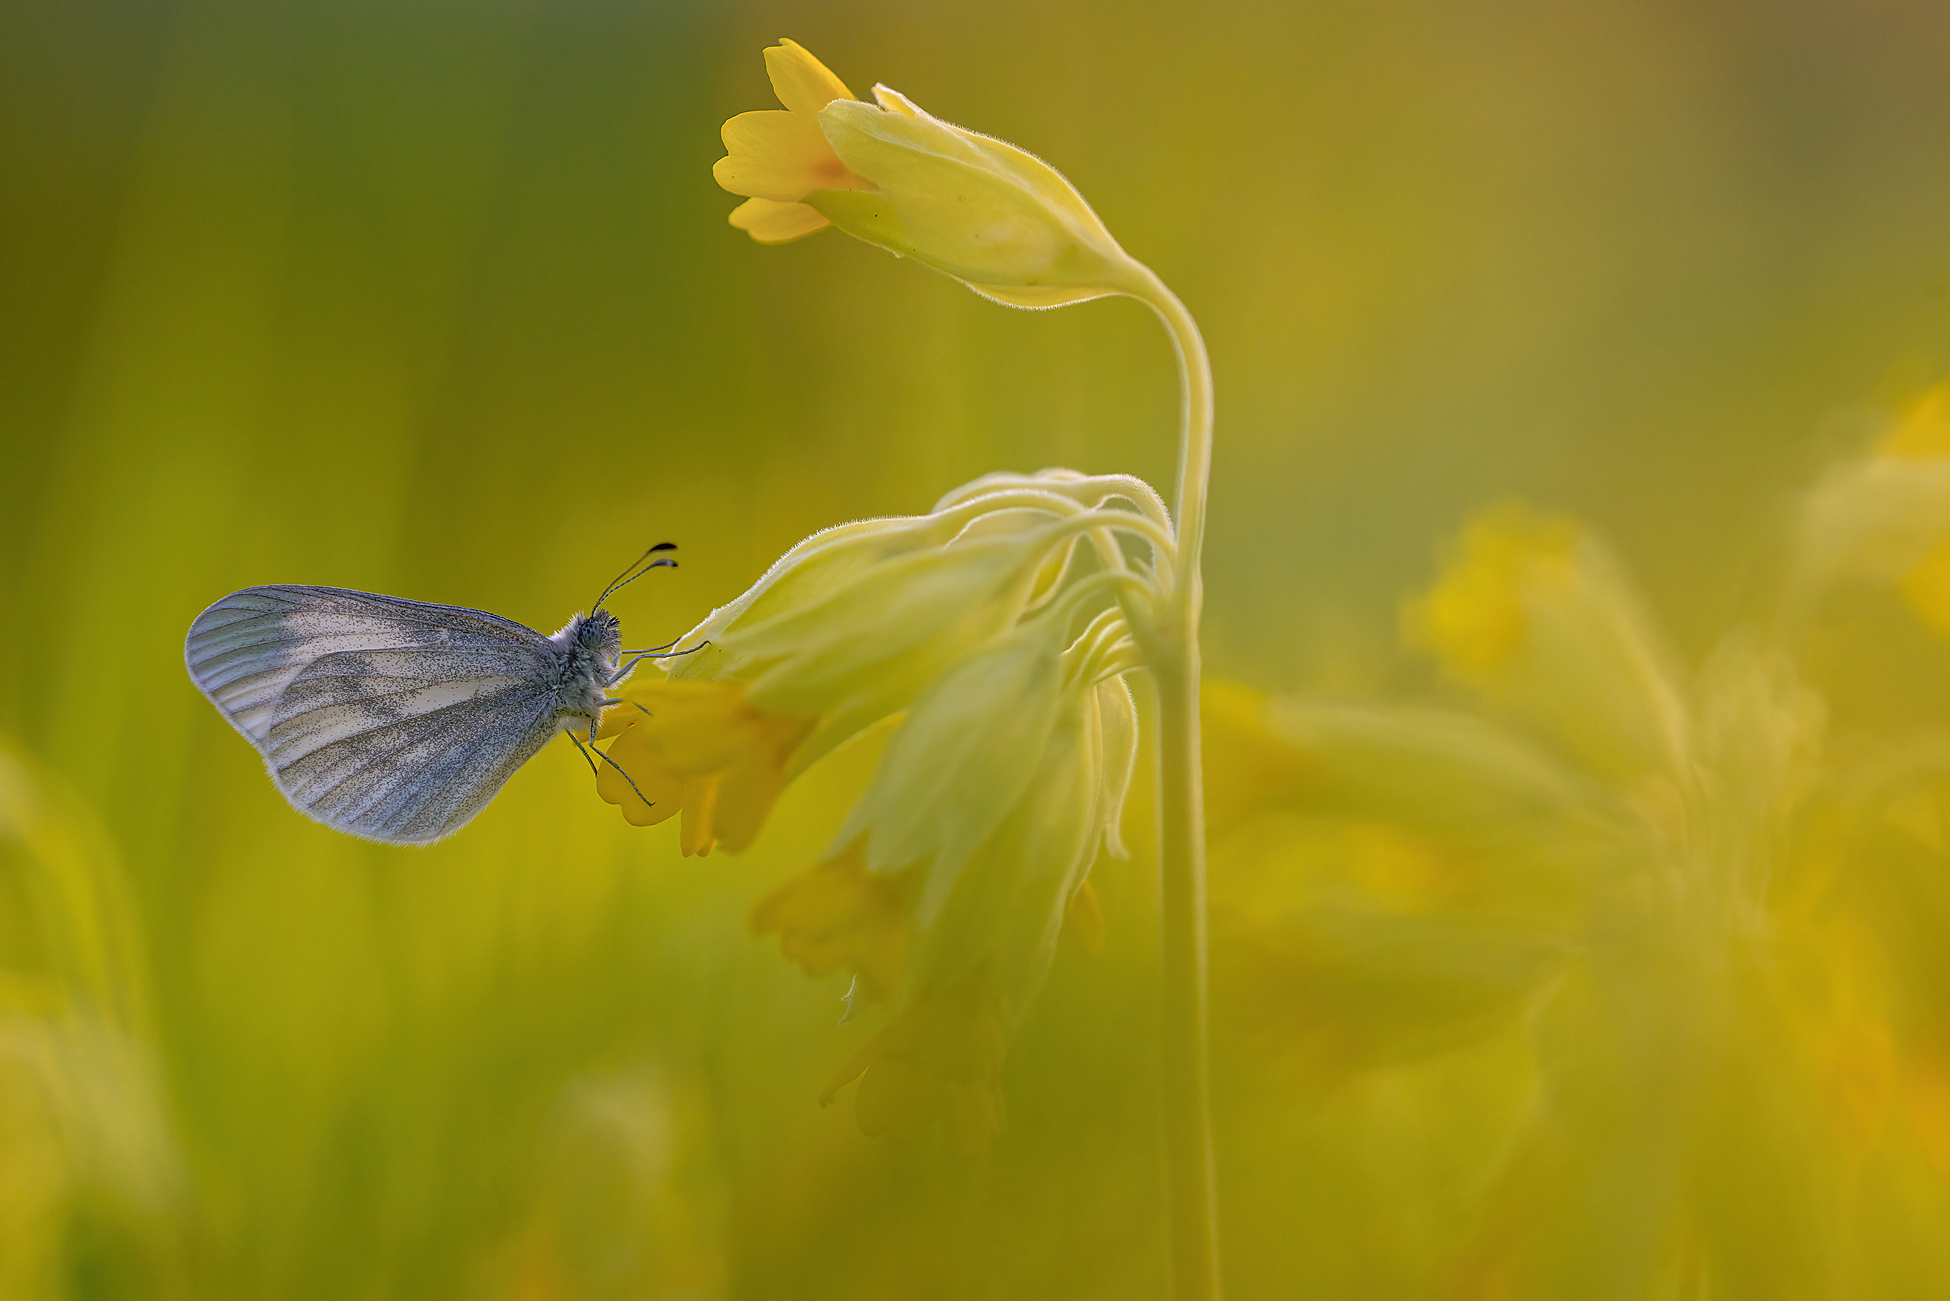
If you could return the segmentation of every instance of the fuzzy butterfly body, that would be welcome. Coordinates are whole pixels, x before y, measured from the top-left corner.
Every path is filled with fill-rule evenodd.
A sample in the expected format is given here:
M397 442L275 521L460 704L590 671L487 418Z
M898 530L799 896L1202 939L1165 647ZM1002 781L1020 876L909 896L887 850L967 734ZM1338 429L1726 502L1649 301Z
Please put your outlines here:
M550 637L491 613L329 587L264 585L235 592L210 606L191 624L184 651L190 676L228 721L263 755L275 786L300 813L360 838L423 845L452 834L481 811L516 770L560 731L593 731L603 715L605 691L625 678L618 621L599 606Z

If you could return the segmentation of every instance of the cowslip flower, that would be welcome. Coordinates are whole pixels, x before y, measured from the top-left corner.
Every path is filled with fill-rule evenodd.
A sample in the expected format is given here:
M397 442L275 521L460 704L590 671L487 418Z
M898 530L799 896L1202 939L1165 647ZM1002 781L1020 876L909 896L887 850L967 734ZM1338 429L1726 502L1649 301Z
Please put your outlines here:
M1086 876L1100 850L1125 857L1118 826L1135 756L1135 710L1099 620L1066 648L1050 629L1062 620L1048 616L965 659L918 700L891 739L873 783L838 834L833 858L787 890L803 892L837 866L859 865L903 900L901 954L912 991L904 1011L836 1073L823 1096L860 1077L855 1107L863 1133L909 1134L925 1119L941 1120L959 1148L986 1142L1003 1114L997 1089L1000 1063L1067 930L1086 951L1102 943L1101 922ZM805 945L768 900L754 916L755 929L778 929L788 957ZM875 997L887 988L884 975L856 958L857 993Z
M1137 753L1137 710L1123 676L1138 664L1130 617L1146 618L1156 575L1174 561L1156 494L1136 479L1057 471L987 477L948 494L926 515L857 522L818 534L792 549L748 590L679 640L691 652L666 662L664 678L623 687L597 735L611 739L597 791L639 826L681 815L684 853L748 846L785 783L833 746L887 716L900 714L871 782L819 862L760 901L750 919L811 975L850 973L849 1008L903 995L910 1011L879 1041L896 1064L876 1068L869 1052L851 1073L874 1080L855 1100L866 1132L908 1133L916 1116L933 1115L965 1139L992 1132L1000 1100L972 1101L1000 1076L936 1054L934 1020L997 1026L1012 1036L1042 980L1066 925L1086 950L1101 941L1101 920L1085 877L1100 849L1127 857L1119 824Z
M1929 389L1909 405L1871 452L1836 465L1804 498L1796 532L1795 575L1798 585L1791 597L1805 606L1838 579L1853 578L1894 584L1919 618L1936 630L1950 635L1950 381Z
M722 131L727 154L713 170L721 187L749 198L731 214L731 223L762 243L786 243L830 226L956 278L986 296L1015 306L1050 307L1129 290L1150 274L1126 255L1074 186L1047 164L1013 145L940 121L885 85L874 87L875 104L862 103L831 71L795 42L786 40L764 51L767 69L783 110L749 112L730 119Z
M735 852L751 844L785 783L789 759L814 728L811 720L754 709L736 684L668 681L627 688L621 694L622 705L607 711L597 739L613 737L606 763L597 769L597 794L620 807L625 819L638 826L654 825L682 812L680 844L685 856L708 854L720 841Z
M1432 1251L1427 1274L1516 1297L1655 1294L1686 1269L1730 1294L1791 1295L1809 1279L1932 1277L1950 1164L1942 1159L1941 947L1932 945L1950 823L1950 759L1940 741L1885 737L1849 718L1846 745L1828 745L1831 708L1787 646L1750 629L1733 632L1693 667L1638 649L1665 641L1619 569L1578 522L1503 509L1478 517L1405 624L1472 699L1460 708L1238 699L1209 719L1208 778L1252 796L1224 822L1214 853L1215 981L1227 1010L1222 1052L1253 1054L1280 1089L1374 1072L1373 1106L1333 1104L1345 1139L1310 1136L1307 1158L1373 1168L1372 1136L1425 1113L1466 1151L1508 1153L1457 1209L1414 1204L1427 1152L1399 1182L1406 1224L1452 1213L1457 1252ZM1618 725L1626 702L1676 715L1655 727ZM1298 1154L1275 1140L1261 1161L1271 1171ZM1933 1210L1907 1219L1889 1211L1917 1196ZM1461 1075L1499 1083L1474 1097L1456 1087ZM1676 737L1673 764L1646 737Z
M1668 650L1619 567L1590 531L1572 521L1510 505L1486 511L1466 527L1434 588L1404 608L1404 628L1412 642L1434 652L1449 676L1484 692L1587 762L1614 767L1621 775L1676 774L1686 765L1687 723Z
M617 737L597 778L599 792L637 825L651 825L684 810L686 852L700 852L720 840L735 849L749 844L782 786L842 741L907 706L950 666L1049 604L1072 573L1075 544L1087 538L1101 567L1084 598L1142 586L1146 575L1169 562L1169 541L1159 525L1155 492L1126 476L1090 476L1050 470L1038 476L999 476L956 490L927 515L864 521L817 533L789 551L748 590L678 640L688 653L666 661L664 681L634 680L618 694L624 704L607 712L598 737ZM1127 561L1116 538L1129 533L1150 547L1149 558Z
M877 1000L893 993L905 973L908 943L908 879L867 872L859 843L777 888L752 908L750 920L756 934L779 934L781 953L815 979L841 971L852 972L863 997Z
M1014 146L943 122L883 85L869 105L802 48L788 41L766 51L766 62L784 111L739 115L723 129L728 154L713 170L722 187L748 197L730 219L763 243L784 243L832 224L867 242L913 259L1007 305L1042 309L1112 294L1126 294L1152 307L1174 341L1182 389L1178 491L1170 515L1150 489L1107 488L1133 509L1108 511L1075 498L1044 524L1053 501L990 506L966 531L964 566L920 555L871 596L898 599L913 616L849 635L831 615L847 606L871 620L866 573L857 592L834 591L821 609L725 633L726 660L698 671L745 673L758 707L822 714L803 755L916 697L985 637L1002 637L1031 610L1092 585L1115 606L1085 634L1115 665L1108 677L1142 665L1158 685L1164 998L1159 1009L1167 1043L1164 1110L1177 1286L1183 1296L1217 1296L1218 1268L1204 1051L1203 847L1198 769L1200 567L1212 432L1211 370L1191 314L1156 274L1126 255L1078 191L1053 168ZM931 871L919 894L923 907L947 894L936 927L945 935L981 876L971 866L959 874ZM1022 947L1012 918L1005 990L1033 987L1042 940ZM982 480L944 498L937 514L1007 492L1004 483ZM978 824L950 802L930 801L960 847ZM931 839L890 815L877 821L906 851ZM1030 489L1058 499L1076 492L1081 476L1047 475ZM1046 872L1020 905L1034 919L1044 915ZM866 651L896 631L907 639L878 665ZM970 805L987 817L1009 802L988 791ZM968 597L956 609L949 573L963 567ZM981 631L980 618L1012 603L1020 612ZM1074 578L1077 554L1094 555L1098 571ZM893 869L869 837L869 868ZM1000 1016L1010 1024L1018 994L1004 991ZM994 545L995 565L976 563L975 551ZM1098 704L1094 726L1109 735L1106 706ZM968 915L997 916L986 904ZM1067 735L1060 722L1049 744Z

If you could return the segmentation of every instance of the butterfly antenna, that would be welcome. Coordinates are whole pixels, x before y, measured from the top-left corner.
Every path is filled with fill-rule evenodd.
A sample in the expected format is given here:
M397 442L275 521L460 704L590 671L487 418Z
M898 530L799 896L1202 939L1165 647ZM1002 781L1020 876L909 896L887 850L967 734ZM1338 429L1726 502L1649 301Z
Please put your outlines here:
M675 543L661 542L652 546L623 570L602 593L592 607L592 611L599 609L612 593L653 569L665 567L677 567L677 561L667 558L662 558L652 561L651 557L659 553L677 549Z

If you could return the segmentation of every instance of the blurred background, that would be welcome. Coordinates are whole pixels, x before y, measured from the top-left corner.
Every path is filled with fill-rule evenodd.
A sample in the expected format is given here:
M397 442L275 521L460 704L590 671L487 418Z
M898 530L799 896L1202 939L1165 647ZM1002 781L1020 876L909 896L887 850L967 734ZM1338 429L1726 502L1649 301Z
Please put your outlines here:
M1832 459L1860 449L1950 363L1950 14L1933 0L1268 3L684 3L680 0L78 0L0 9L0 851L0 1297L1162 1297L1150 899L1144 860L1098 869L1111 940L1095 960L1063 955L1009 1063L1010 1130L983 1156L866 1139L817 1086L876 1023L836 1025L842 981L809 982L745 928L750 903L815 856L867 769L845 752L795 786L753 852L683 861L673 827L626 828L567 747L542 753L465 833L423 852L359 844L296 817L181 670L182 633L209 601L257 582L322 583L484 608L551 631L650 541L680 542L684 568L634 585L617 606L634 645L673 638L818 527L916 510L979 473L1059 464L1171 482L1176 383L1163 333L1130 301L1013 313L836 233L763 249L731 230L710 170L725 117L773 105L759 50L791 35L862 92L875 81L1052 160L1201 319L1220 397L1207 582L1208 672L1266 694L1389 700L1429 691L1432 672L1397 640L1399 602L1431 579L1435 545L1484 502L1517 496L1583 518L1608 538L1687 659L1745 617L1796 494ZM1236 1296L1553 1295L1492 1263L1527 1221L1475 1209L1528 1095L1520 1040L1500 1030L1472 1052L1292 1073L1220 1043L1221 1177ZM1866 727L1950 717L1950 655L1889 605L1825 690ZM1891 1197L1939 1229L1944 1166L1918 1160ZM1706 1274L1679 1268L1576 1296L1707 1295ZM1836 1268L1800 1294L1894 1296Z

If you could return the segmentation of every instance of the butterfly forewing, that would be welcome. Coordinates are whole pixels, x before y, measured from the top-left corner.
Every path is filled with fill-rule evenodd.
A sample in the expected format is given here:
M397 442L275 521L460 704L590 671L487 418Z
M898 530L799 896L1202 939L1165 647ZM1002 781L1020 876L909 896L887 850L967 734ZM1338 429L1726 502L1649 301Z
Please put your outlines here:
M548 638L512 621L479 611L328 588L282 586L247 589L217 602L193 623L185 649L191 677L227 718L264 754L275 783L297 809L335 828L374 839L417 844L439 839L470 820L555 731L553 685L564 652Z
M522 676L551 668L559 652L547 637L511 620L469 608L424 603L337 588L300 586L266 586L245 589L219 600L194 620L186 642L186 661L192 678L240 732L261 749L279 698L298 673L325 654L356 650L463 649L508 655L503 668L482 667L484 673L511 672Z

